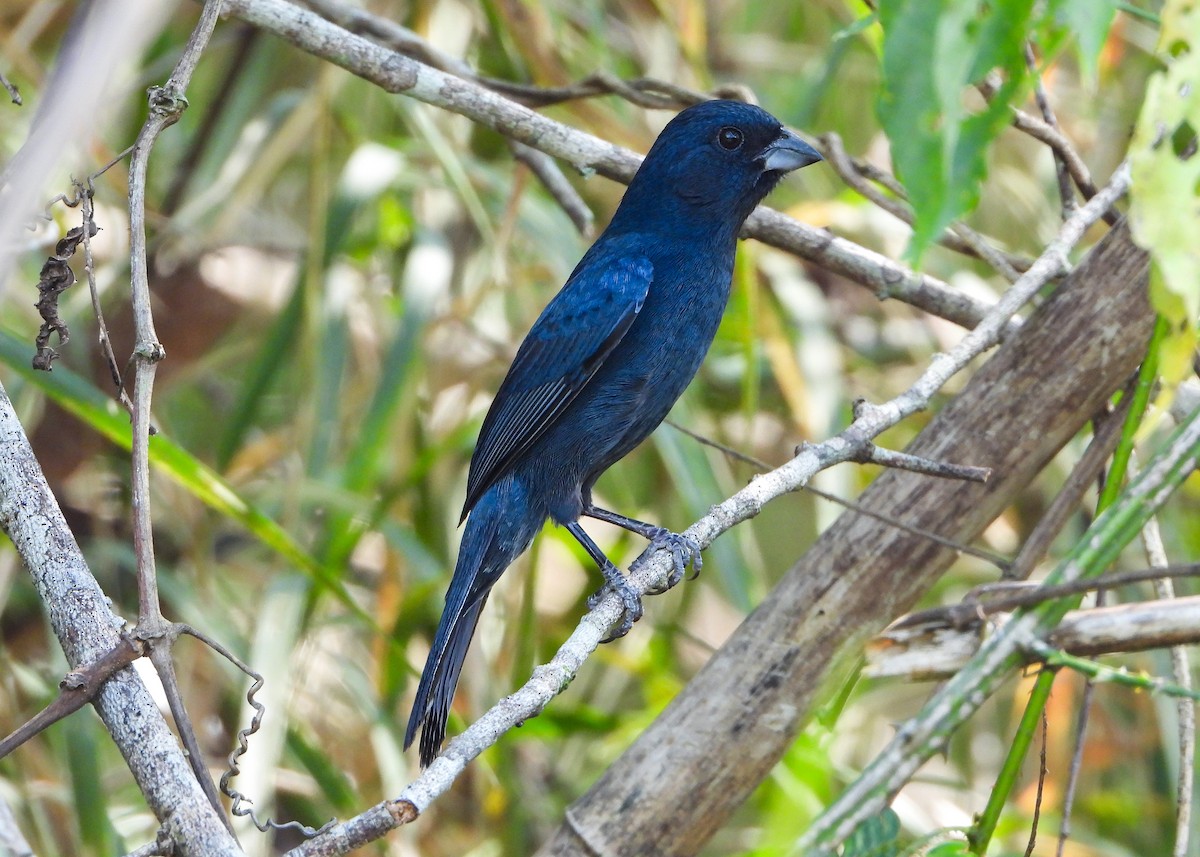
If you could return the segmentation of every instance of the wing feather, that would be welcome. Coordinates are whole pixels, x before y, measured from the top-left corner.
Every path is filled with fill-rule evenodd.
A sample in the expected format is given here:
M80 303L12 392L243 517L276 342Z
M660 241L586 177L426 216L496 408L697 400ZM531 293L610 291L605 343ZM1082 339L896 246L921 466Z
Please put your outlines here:
M588 383L623 338L643 306L653 275L651 263L642 255L588 253L561 290L541 314L521 346L484 421L470 467L466 499L462 516L464 520L484 492L509 471L519 456L530 448L551 426Z

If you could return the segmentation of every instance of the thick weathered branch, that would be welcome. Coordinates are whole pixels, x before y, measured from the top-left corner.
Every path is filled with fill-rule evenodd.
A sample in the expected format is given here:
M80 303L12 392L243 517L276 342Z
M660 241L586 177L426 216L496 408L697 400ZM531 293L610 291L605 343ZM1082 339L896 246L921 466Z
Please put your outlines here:
M571 822L558 828L540 855L694 854L763 779L792 742L824 684L834 679L840 652L851 651L912 604L954 559L955 551L852 511L841 516L665 711L569 811ZM909 447L909 451L929 458L977 462L994 468L988 484L939 480L892 469L882 474L858 501L869 509L898 514L919 527L961 542L974 539L1126 379L1141 360L1153 318L1145 295L1147 259L1121 227L1099 244L1067 281L982 368Z
M121 644L122 619L110 611L107 600L88 567L43 476L6 393L0 387L0 526L10 537L29 572L72 669L96 662ZM93 703L157 818L169 829L182 854L236 857L242 853L207 801L178 744L140 679L131 668L124 668L104 684Z
M1185 598L1139 602L1069 612L1046 640L1052 646L1077 656L1139 651L1200 643L1200 595ZM929 633L886 632L870 644L864 675L872 677L897 677L912 680L936 680L950 677L961 668L982 644L979 629L944 626ZM1001 624L1007 620L1008 614L1001 614L991 621Z
M849 836L856 826L883 809L887 801L935 754L944 749L951 735L1002 685L1008 675L1031 651L1050 666L1070 666L1092 677L1178 695L1195 695L1155 677L1134 679L1124 673L1061 652L1044 643L1041 639L1059 625L1069 606L1069 599L1058 599L1015 613L1008 623L986 641L962 668L929 699L918 714L900 726L895 736L799 839L794 852L800 855L827 848ZM1200 409L1193 412L1155 453L1146 469L1135 477L1048 575L1047 584L1058 584L1100 575L1192 473L1200 457ZM995 824L982 821L968 836L982 855Z

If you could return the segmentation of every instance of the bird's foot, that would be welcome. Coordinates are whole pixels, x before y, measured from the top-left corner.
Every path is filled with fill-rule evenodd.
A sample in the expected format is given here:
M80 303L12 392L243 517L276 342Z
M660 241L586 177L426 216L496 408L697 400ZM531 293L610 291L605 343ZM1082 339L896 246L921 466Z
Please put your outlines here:
M610 562L600 568L605 580L605 585L588 599L588 608L593 609L609 591L615 592L622 601L623 610L620 622L612 633L600 642L607 643L625 636L631 629L633 624L644 615L640 596L632 587L623 573Z
M659 550L668 550L671 554L674 566L668 577L665 588L654 590L648 594L659 594L674 587L682 580L689 564L693 569L692 579L699 575L703 565L700 546L692 539L661 527L655 527L647 535L651 543L633 564L631 570L638 567Z

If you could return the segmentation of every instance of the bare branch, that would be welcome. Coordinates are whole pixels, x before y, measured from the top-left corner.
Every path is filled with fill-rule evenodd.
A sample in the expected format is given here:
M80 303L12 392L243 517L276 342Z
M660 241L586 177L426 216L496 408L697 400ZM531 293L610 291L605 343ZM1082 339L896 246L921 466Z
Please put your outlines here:
M1030 607L1050 600L1143 582L1200 576L1200 563L1176 566L1111 573L1099 577L1053 585L1003 583L983 585L975 588L958 604L924 610L901 617L894 622L884 633L899 629L933 629L947 627L962 629L978 627L986 617L997 613L1010 612L1021 607Z
M996 690L1008 672L1030 651L1045 657L1041 636L1058 624L1063 612L1054 601L1018 614L980 647L969 663L937 692L914 718L899 728L897 735L799 840L796 853L805 853L840 840L865 818L879 811L887 797L907 781L926 760L937 752L954 729L967 719ZM1181 426L1156 456L1153 464L1131 481L1124 494L1094 522L1075 550L1057 566L1050 580L1063 583L1099 572L1106 558L1114 557L1124 543L1120 536L1149 518L1195 468L1200 451L1200 410Z
M572 822L561 824L537 854L576 857L597 846L606 852L695 853L726 822L790 747L820 698L821 689L840 679L839 669L872 631L908 608L954 560L954 552L867 517L848 513L831 525L657 719L634 742L568 810ZM871 510L900 512L907 521L960 542L975 539L1127 378L1143 357L1153 318L1146 298L1147 260L1123 227L1101 240L1079 267L928 424L907 451L938 460L982 460L996 469L988 485L928 478L890 469L879 476L857 501Z
M905 470L941 478L958 479L983 483L989 479L992 473L991 468L942 462L880 447L871 442L861 446L851 460L864 464L868 463Z
M317 15L281 0L224 0L227 12L277 35L303 50L325 59L389 91L458 113L503 135L565 161L582 172L594 172L627 184L640 162L640 155L549 119L468 79L456 76L391 51L344 30ZM987 312L989 307L932 277L915 272L887 258L827 232L805 225L772 209L759 207L748 219L742 233L802 257L871 289L880 299L893 298L970 328Z
M17 106L23 106L23 101L18 88L8 80L4 74L0 72L0 85L5 89L9 96L11 103Z
M1085 493L1101 472L1120 439L1125 416L1131 400L1130 395L1124 395L1114 411L1093 417L1094 434L1092 440L1052 502L1022 546L1005 577L1014 580L1027 579L1078 506ZM1126 392L1131 391L1136 379L1136 372L1125 385Z
M1039 771L1033 816L1030 833L1024 857L1032 857L1035 847L1044 792L1044 788L1048 773L1047 753L1048 735L1048 719L1044 706L1041 712L1041 737L1039 759Z
M514 157L528 167L568 216L579 232L585 237L592 237L594 229L594 216L591 210L567 180L555 162L543 153L517 141L511 141L511 147Z
M1071 141L1055 126L1026 112L1014 107L1012 110L1014 127L1048 146L1065 167L1085 199L1090 201L1098 192L1089 170ZM985 98L989 99L994 96L996 90L992 82L986 81L977 87ZM1115 225L1119 219L1119 213L1107 210L1102 216L1109 225Z
M1075 723L1074 740L1062 804L1056 848L1056 857L1063 857L1067 840L1070 835L1072 813L1082 766L1086 732L1089 721L1095 694L1095 682L1087 681L1084 686Z
M123 633L120 642L115 647L87 666L72 670L60 682L60 694L52 703L0 742L0 759L4 757L21 745L50 726L94 700L101 686L114 674L145 654L144 644Z
M149 155L160 133L178 121L187 104L184 92L219 19L221 0L208 0L166 85L149 89L149 114L140 131L131 155L128 191L130 226L131 298L135 330L134 362L135 366L131 460L132 527L139 596L137 636L150 644L150 659L162 681L193 772L215 814L233 836L232 826L206 767L176 679L171 658L170 625L162 615L156 576L149 479L149 441L151 434L151 403L157 362L165 358L165 350L159 342L154 327L149 286L146 240L145 195Z
M889 176L885 188L894 195L889 197L873 186L872 181L881 182L886 173L872 169L870 177L865 173L863 163L849 157L837 132L827 132L820 137L821 149L828 162L845 182L865 198L911 227L916 218L911 209L903 200L903 189ZM938 239L938 243L950 249L985 261L1012 283L1019 277L1019 272L1029 268L1031 260L1003 252L991 246L979 233L962 223L956 222Z
M1050 645L1076 655L1092 655L1130 652L1200 643L1200 596L1167 600L1159 600L1071 611L1045 639ZM951 677L967 663L981 646L980 627L944 626L927 626L905 626L906 630L894 626L879 636L869 647L864 675L874 678L893 677L924 681L941 680ZM996 611L988 604L991 622L1001 628L1010 615ZM1039 660L1031 654L1027 663Z
M1024 47L1026 64L1034 81L1034 90L1035 98L1044 121L1052 128L1059 130L1058 123L1041 78L1032 46L1028 41ZM1064 156L1057 150L1052 148L1061 203L1062 219L1066 220L1073 214L1077 206L1072 186L1070 173Z
M171 77L163 87L151 87L149 98L149 115L142 127L132 151L128 187L130 225L131 297L135 327L135 355L136 363L132 441L132 477L133 535L139 587L139 609L138 632L144 636L162 633L168 624L162 616L157 587L150 509L148 450L151 403L156 364L166 356L155 334L147 270L145 194L149 154L159 134L176 122L187 105L184 91L215 26L221 7L221 0L208 0Z
M110 337L102 310L95 274L91 242L92 229L86 227L90 224L94 227L93 204L93 193L90 177L87 187L76 184L77 194L81 201L82 217L85 228L83 238L85 272L94 315L97 323L97 336L101 351L112 378L117 399L132 417L132 403L124 389L124 381L113 350ZM103 169L107 170L111 163ZM153 426L149 430L154 433Z
M35 459L7 395L0 386L0 527L8 534L28 570L71 667L95 662L119 646L122 620L111 612L107 600L90 572ZM131 669L121 669L103 684L93 703L128 764L153 813L160 819L167 820L183 855L237 857L242 853L208 804L177 743L143 684Z
M1180 699L1177 704L1179 749L1179 768L1177 778L1176 811L1176 836L1171 857L1184 857L1188 854L1191 829L1192 800L1195 783L1196 715L1194 702L1188 699ZM1142 532L1142 540L1147 559L1152 567L1161 570L1169 566L1158 522L1156 517L1149 520ZM1187 648L1176 644L1171 651L1173 681L1182 688L1191 689L1192 685L1190 664ZM1176 599L1171 578L1163 577L1154 581L1156 593L1160 599ZM1176 604L1189 599L1179 599L1171 602Z

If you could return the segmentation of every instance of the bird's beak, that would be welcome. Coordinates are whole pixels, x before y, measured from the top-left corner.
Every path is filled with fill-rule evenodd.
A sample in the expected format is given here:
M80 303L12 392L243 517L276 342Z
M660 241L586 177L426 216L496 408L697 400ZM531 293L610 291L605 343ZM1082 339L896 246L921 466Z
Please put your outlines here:
M821 154L798 136L787 129L783 129L779 137L764 150L764 171L788 172L823 160Z

